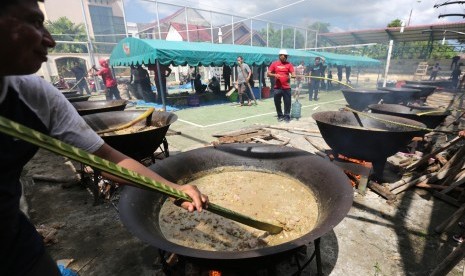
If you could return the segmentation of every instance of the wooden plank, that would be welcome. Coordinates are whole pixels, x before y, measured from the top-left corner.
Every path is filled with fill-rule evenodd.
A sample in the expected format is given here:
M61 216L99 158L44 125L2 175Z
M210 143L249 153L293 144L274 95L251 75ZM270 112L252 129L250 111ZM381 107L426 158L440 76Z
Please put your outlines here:
M212 134L213 137L217 137L232 136L236 136L258 132L261 130L265 131L263 126L254 126L256 127L252 127L245 129L232 131L218 134ZM268 133L270 133L269 130Z
M464 257L465 259L465 242L463 242L444 259L432 272L429 276L440 276L447 275Z
M396 199L396 195L392 193L388 189L377 183L373 181L369 181L368 183L368 187L381 196L388 200L394 200Z

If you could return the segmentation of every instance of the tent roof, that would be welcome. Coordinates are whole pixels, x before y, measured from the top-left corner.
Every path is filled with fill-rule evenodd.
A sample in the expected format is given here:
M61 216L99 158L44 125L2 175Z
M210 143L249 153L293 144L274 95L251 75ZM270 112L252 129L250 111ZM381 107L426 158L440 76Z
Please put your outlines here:
M206 66L210 65L215 66L222 66L223 64L234 65L238 56L242 56L245 62L251 65L268 65L272 62L278 59L279 48L258 47L242 45L222 44L215 44L203 42L195 42L173 41L134 38L130 37L122 40L116 45L112 52L109 63L113 66L127 66L137 64L153 64L157 60L164 65L170 64L175 65ZM333 54L332 53L305 51L288 49L289 57L289 61L294 64L298 64L302 59L307 63L312 62L315 57L320 56L325 57L327 64L344 64L352 66L376 66L380 64L379 61L365 57Z
M464 39L465 21L460 22L441 24L420 25L404 27L404 32L400 32L401 27L389 27L382 29L374 29L333 33L323 33L319 34L319 39L327 42L333 45L346 45L359 44L376 43L385 44L392 40L396 42L428 41L431 40L436 41L441 40L445 37L447 40L460 39Z

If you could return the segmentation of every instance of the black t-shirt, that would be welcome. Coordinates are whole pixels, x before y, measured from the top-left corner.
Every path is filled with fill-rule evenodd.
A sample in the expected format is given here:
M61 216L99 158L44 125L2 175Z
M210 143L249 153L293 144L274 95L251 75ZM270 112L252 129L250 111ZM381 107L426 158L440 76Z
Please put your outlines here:
M84 69L83 68L79 66L74 66L76 67L71 68L71 72L75 75L76 80L78 81L85 77L86 73Z

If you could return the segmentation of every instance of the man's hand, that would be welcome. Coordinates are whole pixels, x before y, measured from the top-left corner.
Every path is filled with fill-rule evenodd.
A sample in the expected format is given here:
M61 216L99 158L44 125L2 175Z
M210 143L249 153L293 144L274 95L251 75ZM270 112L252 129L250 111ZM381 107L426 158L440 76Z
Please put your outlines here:
M465 130L463 130L459 132L458 135L461 137L465 137Z
M199 212L203 210L203 206L204 208L208 203L208 197L200 192L196 186L187 184L188 185L182 185L177 188L190 196L192 198L193 202L182 202L181 207L182 207L190 212L192 212L195 210L199 211Z

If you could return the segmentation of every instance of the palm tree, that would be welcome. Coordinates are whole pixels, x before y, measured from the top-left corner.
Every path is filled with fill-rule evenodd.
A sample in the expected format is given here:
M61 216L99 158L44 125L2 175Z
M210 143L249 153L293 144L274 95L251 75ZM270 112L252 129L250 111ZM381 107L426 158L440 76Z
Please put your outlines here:
M61 17L54 21L47 20L45 23L46 28L49 30L53 38L57 41L64 41L87 42L87 37L84 25L82 24L75 24L66 17ZM88 53L87 44L58 43L57 43L56 47L50 52L58 53Z

